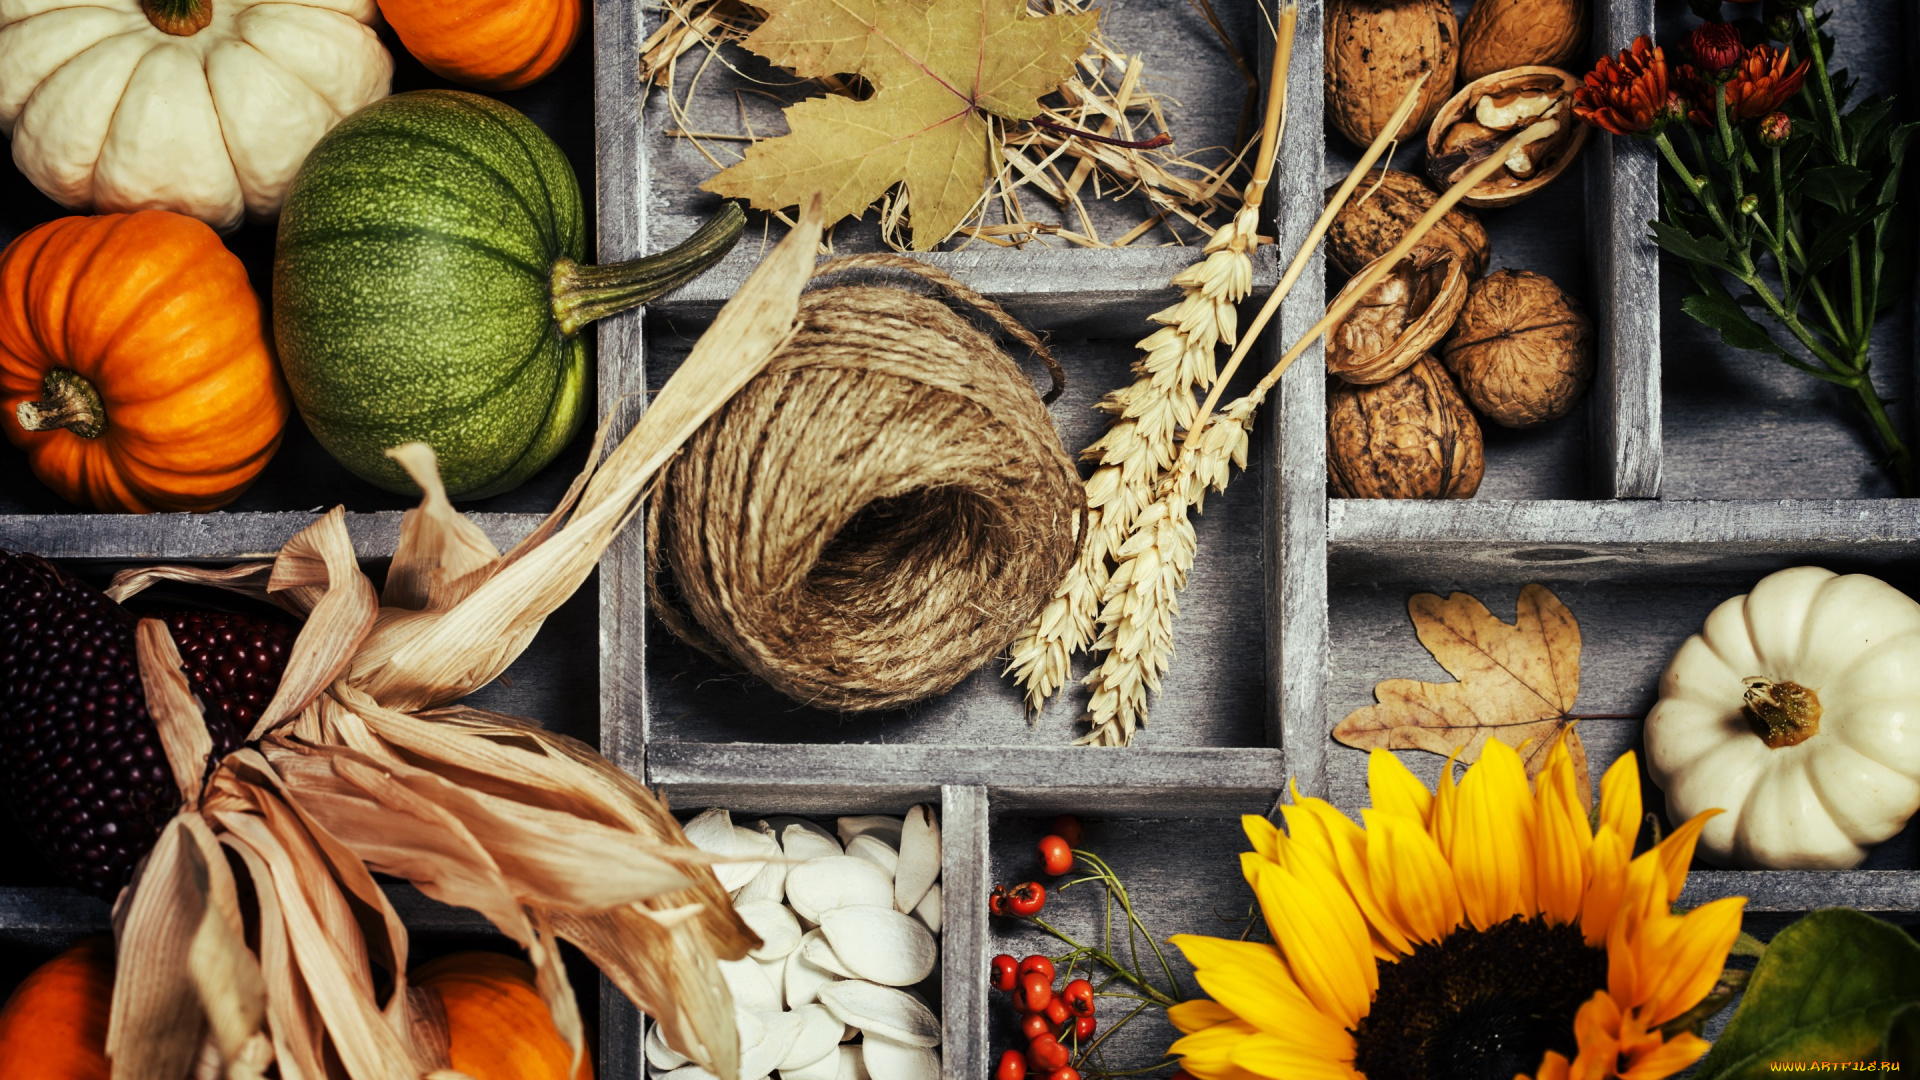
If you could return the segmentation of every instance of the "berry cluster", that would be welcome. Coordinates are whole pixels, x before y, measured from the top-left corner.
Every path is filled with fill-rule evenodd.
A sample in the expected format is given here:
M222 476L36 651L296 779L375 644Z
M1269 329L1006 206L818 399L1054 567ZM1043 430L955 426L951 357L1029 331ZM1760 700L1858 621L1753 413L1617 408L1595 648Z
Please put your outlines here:
M1056 992L1056 967L1048 957L1034 954L1016 963L1012 955L1002 954L992 959L992 983L995 989L1010 993L1016 1011L1021 1015L1020 1029L1028 1044L1025 1053L1012 1048L1003 1052L993 1080L1022 1080L1030 1074L1048 1080L1081 1080L1081 1074L1069 1064L1080 1045L1095 1033L1094 988L1086 978L1072 978Z

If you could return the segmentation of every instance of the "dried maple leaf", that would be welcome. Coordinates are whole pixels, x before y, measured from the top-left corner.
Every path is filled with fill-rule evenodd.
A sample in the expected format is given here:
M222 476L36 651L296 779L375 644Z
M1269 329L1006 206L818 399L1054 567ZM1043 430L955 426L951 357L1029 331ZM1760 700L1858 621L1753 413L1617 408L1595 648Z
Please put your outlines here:
M1591 802L1586 756L1571 714L1578 693L1581 640L1578 624L1566 606L1544 586L1528 583L1520 593L1515 624L1503 623L1469 593L1455 593L1444 599L1428 592L1412 596L1407 606L1420 640L1437 662L1459 681L1440 683L1393 678L1375 686L1376 705L1353 710L1332 732L1337 741L1356 748L1417 749L1445 755L1458 751L1461 762L1473 763L1490 737L1521 749L1529 778L1537 776L1555 739L1565 732L1583 801Z
M1039 100L1067 78L1094 31L1096 14L1028 17L1026 0L754 0L768 17L743 43L746 48L807 78L860 74L874 87L864 102L836 95L805 100L785 110L791 134L754 143L739 162L704 183L704 190L745 199L758 210L777 210L823 191L828 222L861 212L895 183L906 182L916 250L928 250L954 232L979 201L995 169L989 113L1013 121L1039 115Z

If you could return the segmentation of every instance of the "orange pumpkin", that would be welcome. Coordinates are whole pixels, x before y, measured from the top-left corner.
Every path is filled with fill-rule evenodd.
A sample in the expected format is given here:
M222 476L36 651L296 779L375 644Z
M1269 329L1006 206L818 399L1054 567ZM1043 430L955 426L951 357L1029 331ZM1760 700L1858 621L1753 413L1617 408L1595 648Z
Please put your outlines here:
M105 1051L114 973L113 944L108 937L92 938L54 958L30 974L0 1009L0 1076L16 1080L109 1080L110 1068Z
M495 0L379 0L380 9L408 51L439 76L464 84L496 91L519 89L546 76L565 58L575 43L582 20L582 0L517 0L508 4Z
M261 307L242 265L207 224L162 210L131 214L62 218L29 230L0 253L0 421L10 441L26 450L35 475L70 502L112 512L209 511L229 503L245 490L276 451L291 405L265 335Z
M532 966L519 959L489 952L465 952L442 957L415 970L410 978L417 987L437 993L445 1013L450 1041L448 1066L477 1080L570 1080L594 1080L590 1057L583 1056L577 1071L570 1073L571 1050L555 1026L547 1006L536 988Z

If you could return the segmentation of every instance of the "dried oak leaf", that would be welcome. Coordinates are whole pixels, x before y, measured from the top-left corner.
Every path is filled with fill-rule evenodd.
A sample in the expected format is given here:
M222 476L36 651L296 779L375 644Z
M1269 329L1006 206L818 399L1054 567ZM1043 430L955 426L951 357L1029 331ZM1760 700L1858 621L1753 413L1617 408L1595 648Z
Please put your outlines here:
M1579 688L1580 630L1570 610L1545 586L1528 583L1520 593L1515 624L1503 623L1470 594L1415 594L1407 604L1419 638L1437 662L1459 681L1439 683L1394 678L1375 685L1376 705L1354 710L1332 732L1337 741L1359 749L1417 749L1447 756L1458 749L1461 762L1475 762L1489 737L1521 750L1529 778L1537 776L1555 739L1564 731L1583 801L1591 801L1585 752L1571 714Z
M754 143L739 162L705 182L703 189L771 211L799 204L815 192L824 192L827 221L858 214L897 182L907 184L915 249L928 250L954 232L979 201L994 171L990 114L1014 121L1039 115L1039 97L1056 90L1088 46L1097 15L1027 16L1027 0L754 0L768 15L743 43L746 48L806 78L860 74L874 89L866 101L832 95L804 100L785 111L791 134Z

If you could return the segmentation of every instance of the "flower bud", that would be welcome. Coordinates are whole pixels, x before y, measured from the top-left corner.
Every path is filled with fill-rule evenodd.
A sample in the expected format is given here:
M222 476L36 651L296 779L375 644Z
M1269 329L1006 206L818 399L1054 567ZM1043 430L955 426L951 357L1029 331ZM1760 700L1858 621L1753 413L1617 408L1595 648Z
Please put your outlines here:
M1784 43L1791 41L1798 27L1796 16L1797 10L1793 5L1777 0L1767 0L1762 10L1762 16L1767 34L1771 39Z
M1740 64L1746 53L1738 29L1729 23L1710 21L1698 25L1689 37L1687 49L1706 74L1717 76L1729 71Z
M1759 139L1765 147L1778 147L1784 145L1792 134L1791 119L1783 112L1775 111L1761 118L1758 127Z
M1667 99L1657 115L1658 119L1663 123L1684 123L1688 116L1688 105L1685 98L1679 92L1669 92Z
M1759 200L1757 195L1750 193L1743 196L1737 204L1738 210L1742 215L1752 214L1756 212L1759 206Z

